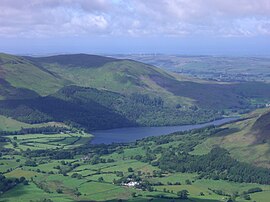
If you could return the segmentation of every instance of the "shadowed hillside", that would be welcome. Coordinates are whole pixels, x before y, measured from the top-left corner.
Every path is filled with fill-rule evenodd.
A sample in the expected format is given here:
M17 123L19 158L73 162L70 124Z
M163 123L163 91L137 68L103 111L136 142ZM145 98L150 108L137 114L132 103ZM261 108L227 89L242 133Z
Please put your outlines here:
M270 128L270 115L269 110L261 109L251 113L241 120L222 126L223 131L216 134L212 137L209 138L204 142L196 147L193 153L200 155L209 152L211 148L218 146L222 147L230 151L230 153L233 157L238 159L240 161L251 163L257 166L270 167L270 158L269 154L270 135L269 136Z
M69 55L60 55L45 57L38 57L40 58L34 57L23 57L25 58L40 65L42 65L44 63L54 63L60 65L71 67L83 67L88 68L99 67L105 65L106 63L118 61L120 60L108 57L99 56L95 55L79 54L71 54Z
M39 123L49 121L63 121L72 123L88 129L124 127L129 126L157 126L201 123L214 120L233 113L244 113L257 107L264 106L270 99L270 84L256 82L236 83L227 84L214 82L200 82L191 79L187 80L169 73L153 66L131 60L123 60L100 56L83 54L63 55L44 57L21 57L4 54L0 54L0 83L1 115L9 116L20 121L31 123ZM96 121L93 117L99 117ZM23 101L20 99L28 99Z
M269 111L259 117L254 124L252 128L252 130L256 133L258 137L256 138L260 141L264 141L265 142L270 140L270 113Z

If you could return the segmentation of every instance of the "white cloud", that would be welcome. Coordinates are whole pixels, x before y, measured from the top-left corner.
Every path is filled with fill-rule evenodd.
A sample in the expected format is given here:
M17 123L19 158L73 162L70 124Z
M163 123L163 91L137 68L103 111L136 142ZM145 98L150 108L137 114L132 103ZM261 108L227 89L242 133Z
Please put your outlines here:
M69 0L0 0L0 36L23 37L45 37L95 35L116 35L124 36L129 35L134 36L151 35L181 36L194 34L222 36L245 36L270 35L270 0L116 0L79 0L75 1Z

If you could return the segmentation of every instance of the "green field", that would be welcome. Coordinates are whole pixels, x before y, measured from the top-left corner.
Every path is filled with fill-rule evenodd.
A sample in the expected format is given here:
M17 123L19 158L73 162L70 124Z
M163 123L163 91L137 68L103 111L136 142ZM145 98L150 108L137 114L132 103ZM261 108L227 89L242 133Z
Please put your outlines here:
M222 180L204 179L198 179L198 173L165 172L155 166L150 165L148 162L143 162L133 158L139 155L143 156L147 155L146 144L153 150L161 148L168 149L185 144L190 144L190 141L196 141L196 134L177 136L172 136L177 139L171 143L167 143L156 145L156 141L148 140L139 142L137 146L132 145L111 147L113 150L107 154L100 154L97 159L97 153L102 147L92 147L83 149L83 154L79 152L72 158L54 159L45 155L43 156L36 156L29 159L29 154L25 153L29 151L37 152L41 149L52 150L56 152L63 151L71 151L84 145L90 140L91 135L84 133L61 133L57 134L37 134L15 135L5 136L10 139L12 143L8 143L3 147L22 152L15 155L3 155L0 159L0 170L6 177L11 179L25 177L28 181L28 185L20 184L1 195L0 201L16 201L27 202L34 198L42 200L63 201L117 201L117 199L122 199L130 201L143 201L147 200L160 201L186 201L178 199L177 193L182 190L187 190L189 193L187 201L195 201L199 202L210 201L224 201L230 195L236 193L240 194L252 188L261 188L262 192L249 194L253 201L267 202L270 191L270 186L251 183L239 183ZM139 176L142 181L148 181L152 186L152 190L138 189L134 187L128 187L118 182L129 178L129 176ZM200 152L207 153L209 148L202 144L197 145L192 153L201 156ZM72 145L69 144L74 141L74 138L83 138L85 139ZM212 190L222 190L227 196L217 194ZM236 197L236 201L245 201L241 195ZM35 161L36 165L28 165L29 160ZM13 146L12 142L17 142L17 147ZM192 139L187 136L194 136ZM198 140L198 144L202 140ZM190 184L186 183L190 180Z

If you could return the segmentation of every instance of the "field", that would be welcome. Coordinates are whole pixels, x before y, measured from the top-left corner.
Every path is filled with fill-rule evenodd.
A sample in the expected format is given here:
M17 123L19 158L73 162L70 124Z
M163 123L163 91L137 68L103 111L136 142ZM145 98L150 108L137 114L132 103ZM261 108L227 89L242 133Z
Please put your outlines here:
M41 164L34 168L24 166L20 168L16 168L12 171L5 174L8 177L19 177L24 176L30 181L29 185L19 185L15 188L3 194L0 201L13 201L19 197L21 202L28 201L33 198L45 199L46 198L55 201L93 200L100 201L111 200L115 198L120 198L135 201L136 197L132 198L132 193L136 193L139 198L149 198L161 195L173 197L177 198L176 192L184 189L189 191L190 197L195 201L211 201L222 201L224 197L216 194L208 189L220 189L229 194L236 192L242 192L255 187L261 187L264 192L257 194L251 194L252 199L261 202L267 201L267 197L270 192L270 187L256 184L249 184L210 180L196 180L196 174L187 174L183 173L167 174L161 177L149 177L150 183L159 182L166 184L159 186L154 186L156 191L150 192L113 184L113 180L119 179L115 172L123 172L125 176L129 174L128 168L131 167L137 172L141 171L144 178L156 169L146 163L142 163L135 160L121 161L122 160L112 163L100 163L95 165L83 164L69 172L67 177L57 173L57 169L53 168L62 165L60 161L55 161L45 164ZM81 179L71 177L74 172L82 175ZM181 185L167 185L168 182L173 183L180 181ZM193 181L191 185L186 185L185 182L187 180ZM61 193L57 193L57 189L61 189ZM77 191L81 194L79 196L75 195ZM246 201L239 198L237 201ZM204 196L200 196L201 192L203 192ZM50 171L56 174L49 174ZM11 166L15 162L10 162ZM99 180L102 176L102 182Z
M137 146L132 145L112 147L114 152L102 152L102 147L88 146L91 148L85 148L83 154L74 155L72 158L53 159L43 154L30 158L25 152L30 151L37 152L41 149L45 149L49 151L69 151L70 148L79 148L90 140L91 135L84 133L60 133L58 134L39 134L13 135L5 136L12 141L3 146L19 152L15 155L4 154L0 159L0 171L8 178L18 178L25 177L28 182L28 185L20 184L1 195L0 201L6 202L16 201L27 202L33 199L46 200L50 200L58 202L79 201L113 201L119 199L130 201L143 201L147 200L158 201L195 201L200 202L213 201L222 201L236 193L242 193L252 188L261 188L262 192L249 194L253 201L266 202L270 193L270 186L251 183L239 183L221 180L205 179L199 179L197 173L165 172L155 166L151 165L147 162L135 159L135 156L141 155L143 156L147 155L146 149L146 145L151 145L150 149L155 150L160 148L169 149L180 144L189 144L192 138L179 136L177 142L161 144L157 146L155 141L139 142ZM143 181L147 181L152 185L152 189L129 187L123 184L124 179L133 179L136 175ZM188 200L180 200L177 193L182 190L188 190ZM201 153L201 151L207 153L207 149L199 144L192 153ZM226 196L215 193L213 190L222 190ZM241 195L237 195L236 201L245 201ZM28 162L34 161L35 165ZM16 141L17 147L13 146ZM97 155L97 153L105 153Z
M254 125L259 125L260 130L264 130L266 117L268 118L269 109L260 109L243 116L241 120L218 127L210 126L195 130L154 137L149 137L127 144L96 145L90 144L92 135L80 129L69 127L64 124L53 122L41 124L25 124L6 117L0 117L2 121L1 127L7 131L1 135L0 177L5 176L11 183L9 189L0 194L0 201L15 201L28 202L34 199L41 201L116 201L120 199L128 201L185 201L206 202L228 201L232 199L237 202L244 202L248 198L253 201L262 202L267 202L270 195L270 185L263 179L269 179L268 170L261 172L261 168L253 166L269 167L268 141L258 143L258 130L254 131ZM240 173L233 168L229 174L228 167L225 172L218 169L233 161ZM18 133L23 127L30 128L28 132L24 134ZM251 182L244 169L254 175ZM39 133L31 133L32 128L44 131ZM211 162L205 171L203 165L208 163L209 157ZM181 195L183 191L189 193L183 199ZM214 148L217 153L215 159L212 155ZM229 152L227 156L221 148L225 148ZM200 171L196 171L197 166L201 166ZM261 119L261 114L265 114L265 118ZM57 129L61 130L58 132L51 132ZM221 166L214 166L217 162Z
M37 134L17 135L13 135L5 136L11 140L11 141L3 146L5 148L12 148L16 151L25 151L28 149L32 150L49 149L68 149L72 148L77 147L87 142L91 139L91 135L84 133L61 133L57 134Z

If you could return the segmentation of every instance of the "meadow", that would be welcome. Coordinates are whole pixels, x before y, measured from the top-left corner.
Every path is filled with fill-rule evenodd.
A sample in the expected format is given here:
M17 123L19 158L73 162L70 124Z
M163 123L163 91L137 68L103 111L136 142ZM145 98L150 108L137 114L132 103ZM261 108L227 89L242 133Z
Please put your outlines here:
M156 139L147 138L136 143L112 145L91 145L88 143L92 136L89 134L81 132L75 133L43 134L10 135L4 136L10 140L1 146L9 150L9 152L4 152L0 158L0 172L7 178L12 179L24 177L27 183L20 183L9 190L1 194L0 201L6 202L17 201L25 202L34 201L54 201L58 202L79 201L117 201L121 199L125 201L194 201L198 202L215 201L228 201L232 198L236 201L246 201L243 193L253 188L260 188L262 192L250 193L248 194L252 201L267 202L270 194L270 186L253 183L239 183L226 180L217 180L206 178L199 178L197 173L170 172L161 169L152 162L152 164L141 158L151 155L147 152L152 152L163 148L168 150L181 144L190 145L190 141L196 139L187 137L186 135L174 136L177 140L170 142L160 142L162 138L166 138L166 136ZM200 145L202 140L198 139L193 152L197 155L201 152L204 153L209 153L209 148ZM59 156L51 154L49 151L53 151L54 154L72 151L72 157ZM183 190L188 190L188 199L180 199L179 192ZM137 181L141 184L137 187L124 185L124 182L133 181ZM223 193L219 193L220 189Z

